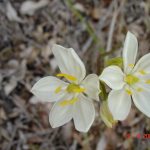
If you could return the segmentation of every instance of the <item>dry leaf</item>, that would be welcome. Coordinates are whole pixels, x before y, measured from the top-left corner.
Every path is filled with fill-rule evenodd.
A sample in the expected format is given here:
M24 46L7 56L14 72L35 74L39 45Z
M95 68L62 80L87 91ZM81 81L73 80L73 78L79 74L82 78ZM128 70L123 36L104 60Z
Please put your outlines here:
M7 18L11 21L17 21L15 22L23 23L24 22L18 15L15 9L11 4L9 1L6 5L6 9L7 13L6 11Z
M0 83L2 82L2 78L3 80L1 73L0 75Z
M6 120L7 119L5 110L2 108L0 108L0 119Z
M19 81L23 80L24 77L26 72L26 65L27 61L26 60L22 60L22 61L18 68L17 69L15 74L14 74L18 82Z
M19 108L23 111L25 111L25 101L19 97L20 96L15 95L13 101L18 108Z
M28 139L28 143L32 144L31 143L33 144L34 143L42 143L43 142L43 138L39 136L35 136L37 135L33 136L29 138Z
M100 16L100 9L98 8L94 8L92 12L92 16L94 20L99 20Z
M13 59L11 59L11 61L10 59L6 65L4 72L5 75L8 76L12 76L16 71L19 66L19 62L17 60Z
M38 99L36 98L38 97L32 96L29 101L31 104L36 104L42 102Z
M17 81L15 77L13 76L12 76L9 81L4 87L5 94L8 95L14 90L17 85Z
M7 130L3 128L0 128L1 133L0 133L3 137L9 141L11 137L9 135Z
M105 135L101 136L99 140L97 145L96 150L105 150L106 149L107 141L105 136L103 136Z
M49 2L48 0L40 0L39 2L29 1L31 0L27 1L26 1L22 3L20 10L21 14L33 16L31 15L34 15L35 11L41 8L46 6Z
M31 57L32 51L35 49L31 46L26 48L24 47L22 52L20 53L20 57L24 59L27 59Z
M42 57L46 60L49 60L49 57L52 53L51 48L52 42L50 40L47 45L44 47L43 48L41 52Z

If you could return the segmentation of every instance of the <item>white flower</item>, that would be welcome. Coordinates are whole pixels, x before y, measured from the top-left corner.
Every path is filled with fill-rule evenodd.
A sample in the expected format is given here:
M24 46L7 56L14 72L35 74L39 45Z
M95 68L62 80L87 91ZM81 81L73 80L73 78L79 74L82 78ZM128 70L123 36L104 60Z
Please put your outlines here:
M83 132L87 132L94 120L95 116L95 111L92 99L99 100L99 79L97 75L93 74L88 75L85 79L86 72L84 64L82 62L78 56L72 48L65 48L61 46L57 45L53 45L52 51L55 57L58 64L60 71L61 69L61 74L58 74L57 77L64 77L69 82L65 82L55 77L50 76L40 79L33 87L31 91L35 95L40 99L44 101L51 102L56 102L52 108L50 112L49 119L50 123L53 128L61 126L73 119L75 126L75 128L79 131Z
M150 117L150 99L149 101L150 95L150 53L144 56L143 56L135 65L138 48L138 44L137 39L132 33L128 32L125 40L123 52L123 72L120 68L116 66L110 66L104 69L104 70L100 76L100 80L104 81L112 90L109 95L108 98L108 105L111 112L115 120L124 120L127 116L129 113L131 106L131 99L132 97L134 103L139 110L149 117Z

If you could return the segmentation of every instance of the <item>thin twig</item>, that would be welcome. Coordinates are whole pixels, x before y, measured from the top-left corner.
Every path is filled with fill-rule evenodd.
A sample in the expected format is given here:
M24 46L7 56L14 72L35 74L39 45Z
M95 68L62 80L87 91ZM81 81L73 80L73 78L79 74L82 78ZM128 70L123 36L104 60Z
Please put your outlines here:
M121 10L124 3L124 0L120 3L122 4L120 6L117 10L116 6L117 8L117 1L115 1L115 5L114 8L115 6L115 11L114 11L112 20L110 26L108 36L108 40L106 50L106 52L109 52L112 48L112 41L114 33L116 21L119 13Z
M113 16L110 26L108 36L108 40L106 50L106 52L110 51L112 46L112 40L115 26L117 16L118 16L119 11L117 10L116 10L113 15ZM116 3L115 4L116 6Z

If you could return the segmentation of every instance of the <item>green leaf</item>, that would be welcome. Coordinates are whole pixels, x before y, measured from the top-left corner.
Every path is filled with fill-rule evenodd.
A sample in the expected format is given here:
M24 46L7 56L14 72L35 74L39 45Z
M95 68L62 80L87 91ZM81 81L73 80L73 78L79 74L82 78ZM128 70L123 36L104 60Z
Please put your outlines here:
M123 64L123 59L121 57L117 57L115 58L110 59L106 62L106 66L109 66L114 65L118 66L122 68Z

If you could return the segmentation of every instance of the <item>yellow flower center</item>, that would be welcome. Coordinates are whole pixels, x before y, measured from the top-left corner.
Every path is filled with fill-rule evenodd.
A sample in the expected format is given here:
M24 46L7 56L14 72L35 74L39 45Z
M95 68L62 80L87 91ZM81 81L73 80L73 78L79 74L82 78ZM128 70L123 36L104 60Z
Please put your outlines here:
M72 83L68 85L66 89L67 92L70 93L81 93L85 91L85 89L76 84ZM60 106L63 106L72 105L78 101L78 98L76 97L73 98L68 100L64 100L60 102ZM61 86L59 86L59 87L55 89L55 92L56 94L60 92L61 90Z
M139 82L139 78L133 75L129 74L125 76L124 80L127 84L132 85Z
M74 83L70 83L72 84L69 84L65 90L69 93L81 93L85 91L85 88L83 88L78 85ZM72 105L79 100L78 99L77 97L76 97L73 98L68 100L64 100L59 103L61 107L62 106ZM58 94L60 91L61 93L62 87L60 86L55 89L55 93Z
M67 92L70 93L81 93L85 91L85 88L83 88L78 85L74 83L72 83L68 85L66 89Z
M85 88L84 88L79 85L74 83L70 83L66 88L65 91L67 91L69 93L83 93L85 90ZM76 97L71 98L73 99L64 100L59 103L61 107L62 106L72 105L78 101L78 98ZM58 77L63 77L67 79L68 80L72 81L76 81L77 79L77 78L71 75L65 74L57 74ZM63 87L59 86L55 89L55 93L57 94L62 91L62 88Z

